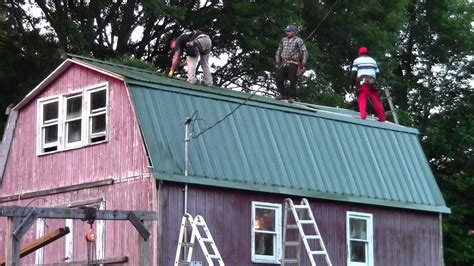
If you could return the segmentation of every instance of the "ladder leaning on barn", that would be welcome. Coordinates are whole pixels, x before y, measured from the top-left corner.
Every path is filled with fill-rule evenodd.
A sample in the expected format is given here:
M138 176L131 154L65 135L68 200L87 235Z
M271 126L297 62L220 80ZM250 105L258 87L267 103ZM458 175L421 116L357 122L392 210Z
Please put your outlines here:
M213 266L215 262L219 263L215 265L226 266L225 265L214 241L212 236L204 219L202 216L198 215L193 219L192 215L185 213L182 219L178 242L174 266L183 265L191 265L191 261L193 253L194 245L196 237L198 241L204 254L209 266ZM188 227L191 229L191 238L189 242L187 241L186 236ZM207 243L212 248L213 254L210 254L206 245ZM203 237L200 231L201 227L206 237ZM184 256L180 254L183 249L185 251Z
M324 255L328 266L332 265L314 217L310 206L306 198L302 198L300 205L295 205L291 199L287 198L285 202L283 236L283 249L282 247L283 256L282 265L301 265L301 260L300 253L301 241L303 241L306 251L312 266L316 266L315 256L320 255ZM298 229L298 240L288 240L288 229ZM296 247L296 258L286 258L286 247ZM289 214L292 214L296 224L288 224ZM303 225L309 225L312 227L311 234L306 234L310 230Z

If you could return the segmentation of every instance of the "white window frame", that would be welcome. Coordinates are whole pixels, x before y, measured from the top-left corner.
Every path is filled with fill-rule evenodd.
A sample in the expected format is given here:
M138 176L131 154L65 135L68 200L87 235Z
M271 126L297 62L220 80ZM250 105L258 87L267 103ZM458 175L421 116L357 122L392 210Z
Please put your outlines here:
M62 101L60 96L52 96L54 97L49 97L38 100L37 125L38 123L37 130L37 151L46 154L56 152L60 149L62 127L61 118L61 111L62 107L61 105ZM43 121L44 110L44 106L57 101L58 105L58 117L59 118L47 121ZM57 125L58 129L57 130L57 135L58 137L56 142L47 144L45 142L45 137L44 128L50 126L54 126L52 125ZM55 151L51 151L43 152L44 149L52 147L56 147L57 147Z
M78 219L65 219L65 226L69 227L70 233L65 235L64 240L65 238L64 262L70 262L74 260L74 240L75 230L74 223ZM105 220L95 220L94 225L96 232L97 237L96 240L96 259L105 259L105 249L106 225ZM63 204L57 205L61 207L65 205L71 205L71 207L90 206L98 206L98 210L106 210L106 204L105 200L101 198L102 199L91 199L88 203L84 205L80 204L78 205L74 202ZM45 235L45 219L39 218L36 223L36 237L39 238ZM44 247L35 251L35 264L44 264ZM83 237L78 240L83 242Z
M258 202L252 201L251 212L251 261L255 263L277 264L281 264L282 246L282 205L273 203L263 202ZM275 211L275 229L274 254L273 256L261 255L255 253L255 232L270 233L274 232L256 230L255 228L256 208L261 209L270 209Z
M373 215L369 213L354 212L348 211L346 217L346 227L347 263L348 266L373 266L374 264L373 238ZM351 253L350 246L351 240L358 241L363 241L365 240L351 238L350 233L350 219L360 219L366 221L366 226L367 240L366 238L367 245L366 262L364 263L351 261L350 255Z
M110 132L109 121L109 112L110 107L109 98L109 86L108 82L104 82L65 94L57 95L50 97L38 99L37 104L37 155L42 155L73 149L80 148L85 146L99 144L108 141ZM82 97L82 104L81 117L71 119L67 119L67 100L76 97ZM76 142L68 143L67 134L67 123L81 119L81 140ZM91 94L105 89L106 95L106 107L97 109L92 112L90 110L91 98ZM44 106L53 102L58 102L58 118L53 121L45 121L48 123L43 123L43 116ZM58 124L58 138L57 142L45 145L44 138L43 127L54 125ZM105 131L92 135L92 131L91 122L93 117L105 114ZM44 152L44 148L53 147L56 146L57 150ZM103 136L103 140L93 142L91 139L94 137L100 137Z
M92 102L91 98L92 94L105 89L102 87L92 88L86 91L87 102L85 110L86 114L87 121L85 121L87 124L87 141L90 142L93 137L99 137L104 136L106 140L95 142L93 143L99 143L107 141L108 125L109 115L108 117L109 101L108 85L106 89L106 106L102 108L91 110L91 102ZM105 131L93 134L92 131L92 118L101 115L105 115Z
M69 149L79 147L84 145L84 138L83 140L84 135L83 130L84 132L84 120L83 122L84 117L83 112L84 114L84 99L82 93L79 94L75 93L77 94L72 94L64 96L64 112L63 116L64 120L64 149ZM67 103L69 99L77 98L81 96L81 113L80 117L78 117L70 119L67 118L67 108L68 104ZM77 120L81 120L81 139L78 141L69 143L68 136L68 124Z

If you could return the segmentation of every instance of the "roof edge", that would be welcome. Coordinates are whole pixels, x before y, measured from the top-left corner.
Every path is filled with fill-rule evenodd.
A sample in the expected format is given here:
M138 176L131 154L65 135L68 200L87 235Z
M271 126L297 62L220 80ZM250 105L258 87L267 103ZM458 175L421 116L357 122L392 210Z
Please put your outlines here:
M98 72L106 75L123 81L124 79L122 76L99 67L88 63L84 61L69 58L65 60L57 67L44 79L32 90L12 109L18 110L26 105L39 94L59 76L67 69L68 69L71 64L76 64L84 67Z
M269 185L265 185L236 182L232 181L220 180L206 178L194 176L185 176L177 174L172 174L156 171L152 171L155 179L175 182L228 188L246 190L268 193L272 193L314 198L329 200L355 203L380 206L414 210L447 214L451 214L451 210L446 206L436 206L411 203L407 203L385 200L367 198L350 195L344 195L333 193L329 193L296 189L286 188Z

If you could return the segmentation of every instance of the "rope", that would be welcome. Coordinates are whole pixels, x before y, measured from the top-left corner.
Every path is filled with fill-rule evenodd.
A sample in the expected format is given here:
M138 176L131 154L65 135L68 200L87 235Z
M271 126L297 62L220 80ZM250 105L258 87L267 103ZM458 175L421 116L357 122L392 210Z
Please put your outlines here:
M224 121L233 114L241 107L245 104L253 97L259 92L262 87L261 87L255 91L248 96L245 100L237 105L233 110L211 125L200 132L196 134L192 133L191 138L196 139L208 131ZM337 4L339 0L336 0L320 21L312 31L305 39L305 42L309 39L314 35L316 31L326 19L327 18L329 14ZM197 111L195 111L191 117L191 118L190 122L197 121L194 117L195 115L197 118ZM285 64L283 63L278 67L280 68ZM297 51L293 51L293 53L295 52Z

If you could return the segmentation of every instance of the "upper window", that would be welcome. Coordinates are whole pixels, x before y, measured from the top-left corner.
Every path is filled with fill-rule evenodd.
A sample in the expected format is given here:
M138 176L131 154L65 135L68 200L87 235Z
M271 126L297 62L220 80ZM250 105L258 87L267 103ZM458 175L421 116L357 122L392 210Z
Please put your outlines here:
M107 139L108 103L108 83L103 83L71 94L52 97L45 99L39 99L38 104L38 154L42 154L52 152L79 147L108 140Z
M261 263L280 263L282 239L281 232L281 204L266 203L260 202L252 202L252 262Z
M347 212L347 234L348 260L348 266L369 266L374 265L373 252L373 243L372 214L353 212Z

